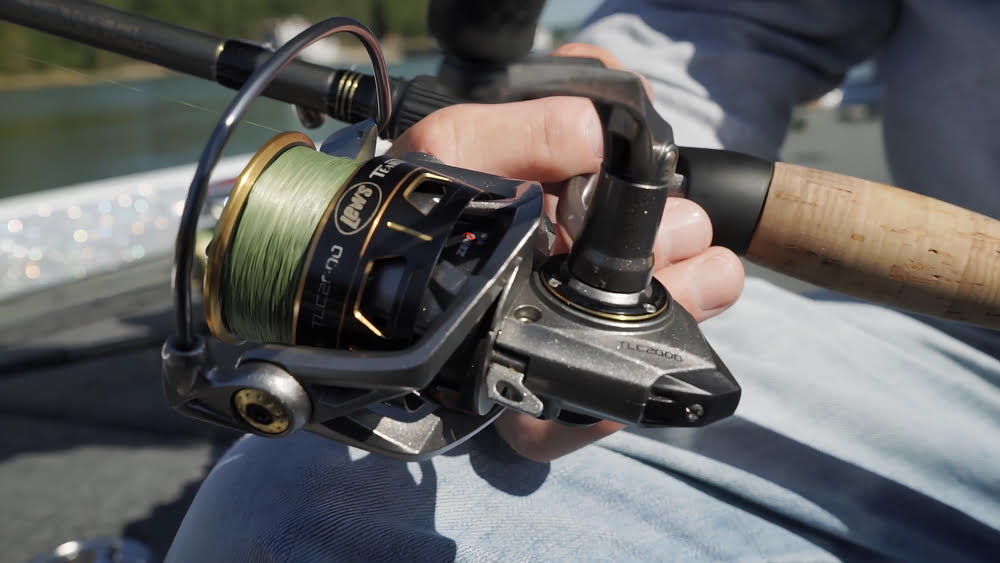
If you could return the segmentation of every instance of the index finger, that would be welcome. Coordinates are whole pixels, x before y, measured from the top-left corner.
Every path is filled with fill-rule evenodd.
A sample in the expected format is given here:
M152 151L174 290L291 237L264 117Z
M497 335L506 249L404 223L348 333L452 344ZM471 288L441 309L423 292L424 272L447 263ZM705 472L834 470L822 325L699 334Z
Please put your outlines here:
M410 152L422 152L430 154L447 164L512 178L528 179L543 182L558 182L574 176L598 171L603 157L603 129L593 104L585 98L552 97L511 103L490 105L474 104L460 104L438 110L414 125L396 140L388 154L397 156Z

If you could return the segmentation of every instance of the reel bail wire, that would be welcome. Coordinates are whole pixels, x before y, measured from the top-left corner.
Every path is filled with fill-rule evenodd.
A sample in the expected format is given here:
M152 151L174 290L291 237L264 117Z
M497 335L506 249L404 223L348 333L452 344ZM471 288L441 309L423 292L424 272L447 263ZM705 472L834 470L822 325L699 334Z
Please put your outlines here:
M190 187L181 219L175 249L175 264L173 276L173 287L176 317L176 334L167 343L175 352L188 352L199 349L202 345L193 330L191 303L191 278L198 220L204 203L210 176L235 128L245 116L253 102L289 62L308 46L335 33L346 32L353 34L362 42L372 62L377 88L376 121L380 130L385 127L391 116L391 95L387 70L384 57L374 33L362 23L347 17L333 17L312 25L282 46L259 68L251 76L239 91L219 120L203 151Z
M374 33L362 23L350 18L332 17L312 25L282 46L249 77L220 118L203 151L187 195L175 245L175 259L172 284L174 299L176 334L167 339L162 352L165 391L171 404L185 412L182 405L198 384L218 375L218 370L211 360L204 339L194 334L191 301L192 272L196 245L198 222L205 200L211 173L236 127L245 116L254 100L265 90L283 68L308 46L340 31L354 34L365 47L373 66L376 89L375 118L378 130L384 129L391 117L391 94L385 60ZM232 407L248 427L266 435L285 435L305 423L311 415L311 406L307 395L294 377L275 367L264 364L263 372L273 372L269 378L261 373L249 373L250 377L265 378L263 389L239 389L232 394ZM231 341L218 297L222 274L216 267L205 273L211 284L206 286L207 319L217 336ZM215 414L204 408L193 407L186 413L227 426L227 417ZM264 332L249 330L250 335L280 341L286 340L283 333L272 334L267 330L284 323L263 323ZM265 308L281 317L287 311L288 297L279 293L278 301ZM301 145L315 148L306 137L282 143L274 157L288 149ZM238 209L237 216L242 215L253 181L247 181ZM223 245L215 244L213 251L217 258L227 253ZM245 330L255 325L234 319L241 329ZM260 156L255 161L267 160L260 172L275 159ZM234 217L228 224L231 236L237 224ZM242 177L244 181L251 172L249 167ZM247 400L248 396L257 397L256 402ZM274 420L285 421L275 425Z

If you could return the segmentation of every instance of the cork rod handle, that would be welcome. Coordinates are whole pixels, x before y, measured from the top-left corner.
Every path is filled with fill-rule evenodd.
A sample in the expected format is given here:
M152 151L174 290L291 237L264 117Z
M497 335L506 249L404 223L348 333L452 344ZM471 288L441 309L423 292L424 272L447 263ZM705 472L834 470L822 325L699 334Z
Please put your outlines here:
M901 189L839 174L776 162L765 205L745 256L773 270L825 287L875 302L919 313L1000 329L1000 221L959 207Z

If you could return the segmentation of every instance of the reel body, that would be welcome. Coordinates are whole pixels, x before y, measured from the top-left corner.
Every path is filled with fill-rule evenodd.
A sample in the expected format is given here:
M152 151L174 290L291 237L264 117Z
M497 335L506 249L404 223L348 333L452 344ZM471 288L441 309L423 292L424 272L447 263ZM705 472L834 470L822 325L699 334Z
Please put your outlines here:
M184 414L245 432L280 438L301 428L384 455L409 460L433 456L476 434L507 408L569 424L589 424L601 419L648 426L698 426L729 416L739 403L740 388L687 313L652 276L652 249L664 201L676 184L677 153L669 126L654 114L638 78L622 72L619 87L588 92L605 126L607 156L594 193L606 204L592 206L571 254L549 257L555 233L543 212L542 186L444 165L428 155L412 154L399 158L373 157L376 124L370 120L333 134L318 153L305 135L280 134L253 157L227 201L208 252L205 281L206 317L212 334L223 341L252 343L232 370L219 369L209 357L204 339L192 337L186 290L178 293L178 335L163 346L163 384L169 403ZM184 215L198 216L212 155L219 153L248 96L257 95L284 61L317 37L347 27L359 33L372 54L378 47L357 21L334 27L337 17L307 30L249 80L207 146ZM191 260L183 217L174 285L184 284ZM376 72L385 72L378 52Z

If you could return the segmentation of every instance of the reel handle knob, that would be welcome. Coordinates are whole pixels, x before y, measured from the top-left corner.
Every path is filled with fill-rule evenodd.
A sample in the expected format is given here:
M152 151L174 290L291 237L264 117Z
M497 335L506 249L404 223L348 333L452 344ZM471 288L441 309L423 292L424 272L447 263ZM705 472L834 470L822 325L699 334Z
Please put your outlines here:
M232 397L232 406L237 418L247 425L247 430L266 437L288 436L309 422L312 412L312 406L310 398L299 382L283 368L273 363L258 361L248 361L238 366L231 385L238 388L234 390Z

